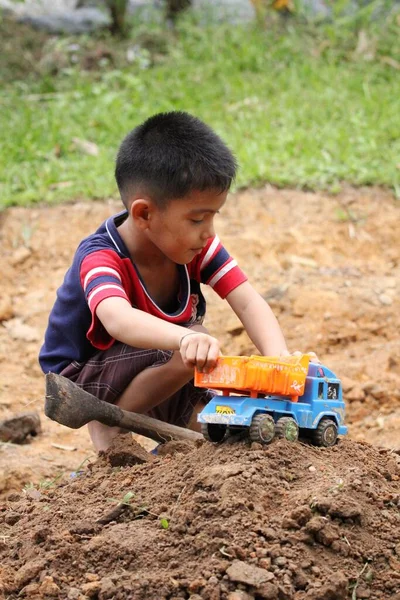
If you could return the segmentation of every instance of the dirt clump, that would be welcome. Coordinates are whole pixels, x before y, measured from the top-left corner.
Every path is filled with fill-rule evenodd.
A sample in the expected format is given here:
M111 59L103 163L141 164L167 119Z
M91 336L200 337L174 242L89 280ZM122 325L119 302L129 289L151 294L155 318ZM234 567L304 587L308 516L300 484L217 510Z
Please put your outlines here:
M279 440L266 447L243 440L216 446L205 442L200 445L185 444L141 464L112 467L109 458L116 448L88 465L81 474L61 483L58 487L31 494L12 495L1 504L0 523L3 538L0 542L3 596L9 599L53 597L71 599L99 598L176 600L180 598L195 600L338 600L350 598L377 600L396 598L400 591L400 458L398 453L376 448L366 443L343 439L337 446L327 449ZM134 456L137 450L134 443L130 448Z
M99 458L102 459L105 464L109 464L112 467L121 467L130 466L143 463L150 462L154 459L153 455L145 450L138 442L132 438L131 434L127 433L116 437L111 447L104 451L100 451Z

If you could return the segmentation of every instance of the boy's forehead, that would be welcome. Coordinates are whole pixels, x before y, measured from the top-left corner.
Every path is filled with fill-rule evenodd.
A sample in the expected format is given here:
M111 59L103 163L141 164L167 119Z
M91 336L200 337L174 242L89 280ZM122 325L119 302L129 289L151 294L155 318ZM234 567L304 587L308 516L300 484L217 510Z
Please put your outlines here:
M205 191L195 191L193 192L185 198L181 200L182 203L188 211L195 214L208 212L213 214L219 211L226 201L228 191L222 192L223 193L213 190L209 190Z

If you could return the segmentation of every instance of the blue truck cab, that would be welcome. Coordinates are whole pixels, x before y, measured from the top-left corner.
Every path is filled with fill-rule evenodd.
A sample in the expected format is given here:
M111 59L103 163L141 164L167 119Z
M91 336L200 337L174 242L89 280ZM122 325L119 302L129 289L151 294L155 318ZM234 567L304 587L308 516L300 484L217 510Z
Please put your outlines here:
M267 444L276 436L295 442L299 436L309 438L317 446L330 447L337 443L338 435L345 435L349 429L344 425L345 407L342 395L342 386L340 381L331 370L321 364L309 363L303 395L295 403L288 397L276 395L265 395L257 394L257 397L249 397L244 391L238 395L217 395L212 399L198 416L198 420L201 424L202 432L206 439L212 442L221 442L231 435L247 429L251 441Z

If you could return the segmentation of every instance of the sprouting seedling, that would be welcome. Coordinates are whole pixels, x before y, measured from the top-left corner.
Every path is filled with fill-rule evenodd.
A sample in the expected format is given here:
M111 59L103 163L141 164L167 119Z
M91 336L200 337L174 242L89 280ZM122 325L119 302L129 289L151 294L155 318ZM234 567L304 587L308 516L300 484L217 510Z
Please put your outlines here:
M141 506L138 510L138 512L136 516L136 518L140 518L144 515L150 515L157 518L159 520L160 526L164 529L168 529L169 527L169 517L165 516L161 516L151 511L145 506Z
M163 529L168 529L169 527L169 520L165 517L159 517L160 524Z
M138 519L144 516L150 515L157 518L162 528L167 530L169 527L169 518L165 516L161 516L151 511L144 505L136 507L132 507L132 500L135 496L134 492L128 491L121 499L111 498L107 498L107 500L116 503L116 507L108 514L97 522L105 523L106 522L110 522L111 517L115 518L125 509L133 510L134 514L134 519Z
M126 506L130 506L131 505L131 501L134 496L134 492L129 491L119 500L115 498L107 498L108 501L116 502L118 506L122 505Z

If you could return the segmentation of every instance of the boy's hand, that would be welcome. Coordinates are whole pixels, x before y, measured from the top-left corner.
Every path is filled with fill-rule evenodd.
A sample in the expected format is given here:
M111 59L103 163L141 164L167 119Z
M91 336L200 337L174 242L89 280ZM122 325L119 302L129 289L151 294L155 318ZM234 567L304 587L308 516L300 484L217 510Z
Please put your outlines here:
M217 360L220 355L220 346L217 339L205 333L194 331L185 334L181 337L179 349L180 351L183 363L188 367L197 367L198 371L207 373L213 369L216 365Z

